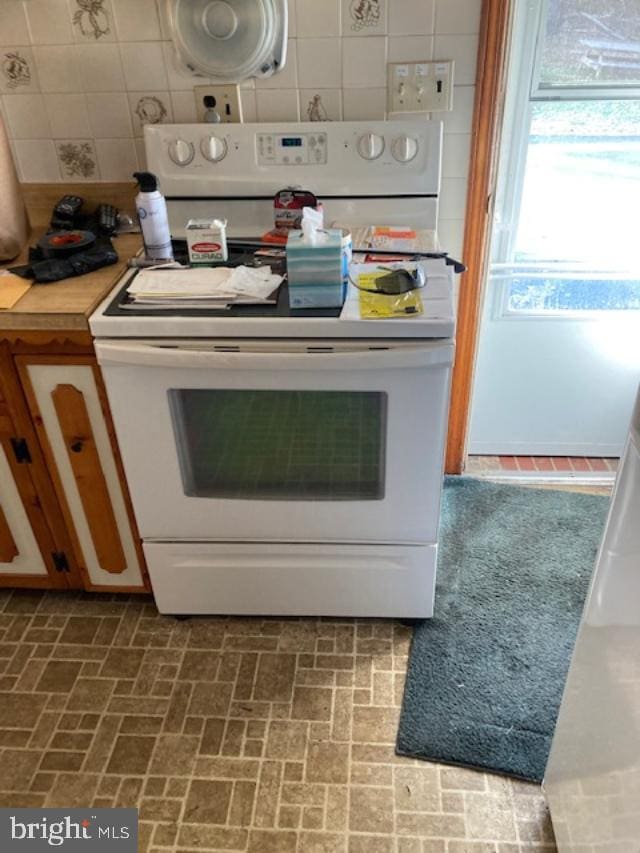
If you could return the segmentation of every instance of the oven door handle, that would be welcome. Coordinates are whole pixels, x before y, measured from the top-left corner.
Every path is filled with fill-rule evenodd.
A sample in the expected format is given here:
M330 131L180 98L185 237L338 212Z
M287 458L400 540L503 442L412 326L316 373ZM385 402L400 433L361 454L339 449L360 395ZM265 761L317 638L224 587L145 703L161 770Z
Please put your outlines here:
M97 340L95 344L99 364L103 366L133 366L199 369L292 370L371 370L421 368L452 364L454 346L451 341L429 342L414 348L365 349L357 351L311 351L303 352L198 350L193 348L145 343L104 341Z

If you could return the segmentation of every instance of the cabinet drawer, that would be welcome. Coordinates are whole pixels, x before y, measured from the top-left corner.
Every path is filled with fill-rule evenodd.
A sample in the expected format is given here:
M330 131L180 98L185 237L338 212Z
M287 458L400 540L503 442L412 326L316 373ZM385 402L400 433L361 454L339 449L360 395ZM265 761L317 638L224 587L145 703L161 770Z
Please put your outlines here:
M163 614L229 614L359 616L421 618L430 617L433 612L437 546L433 545L410 546L396 545L359 545L268 543L195 543L145 542L144 548L157 606Z

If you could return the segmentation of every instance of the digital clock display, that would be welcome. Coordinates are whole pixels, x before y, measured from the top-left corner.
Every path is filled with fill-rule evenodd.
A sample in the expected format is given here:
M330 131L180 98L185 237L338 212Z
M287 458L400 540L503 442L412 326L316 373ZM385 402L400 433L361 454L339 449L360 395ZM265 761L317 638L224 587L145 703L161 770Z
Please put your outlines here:
M282 147L301 147L303 143L301 137L286 137L280 139Z

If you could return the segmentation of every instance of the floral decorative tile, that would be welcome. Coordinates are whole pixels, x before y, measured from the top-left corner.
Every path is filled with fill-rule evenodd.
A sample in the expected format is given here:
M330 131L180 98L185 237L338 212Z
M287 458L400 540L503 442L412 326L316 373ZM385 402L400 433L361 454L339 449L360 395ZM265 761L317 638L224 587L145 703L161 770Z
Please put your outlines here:
M28 47L1 47L0 52L0 91L13 94L30 93L39 91L38 79L32 50Z
M99 175L96 152L93 140L62 140L56 142L56 150L63 179L70 179L76 181L91 181L99 179Z
M339 121L342 116L341 91L337 89L301 89L299 93L300 103L300 113L301 121L317 122L322 121Z
M173 121L173 115L170 97L168 92L136 92L128 94L135 136L142 136L144 125L149 124L167 123Z
M385 0L343 0L343 13L342 28L343 36L355 36L382 35L386 34L386 17L387 13Z
M75 40L80 41L115 41L115 36L113 22L113 14L109 0L71 0L72 23Z

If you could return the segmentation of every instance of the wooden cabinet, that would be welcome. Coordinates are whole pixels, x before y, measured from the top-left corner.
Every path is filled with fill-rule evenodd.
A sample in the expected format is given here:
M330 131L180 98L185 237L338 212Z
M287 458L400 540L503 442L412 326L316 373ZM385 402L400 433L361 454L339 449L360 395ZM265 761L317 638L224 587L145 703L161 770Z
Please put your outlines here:
M0 345L0 586L70 587L102 591L136 592L149 590L141 549L99 369L90 348L90 342L81 346L57 343L44 348L17 339Z

